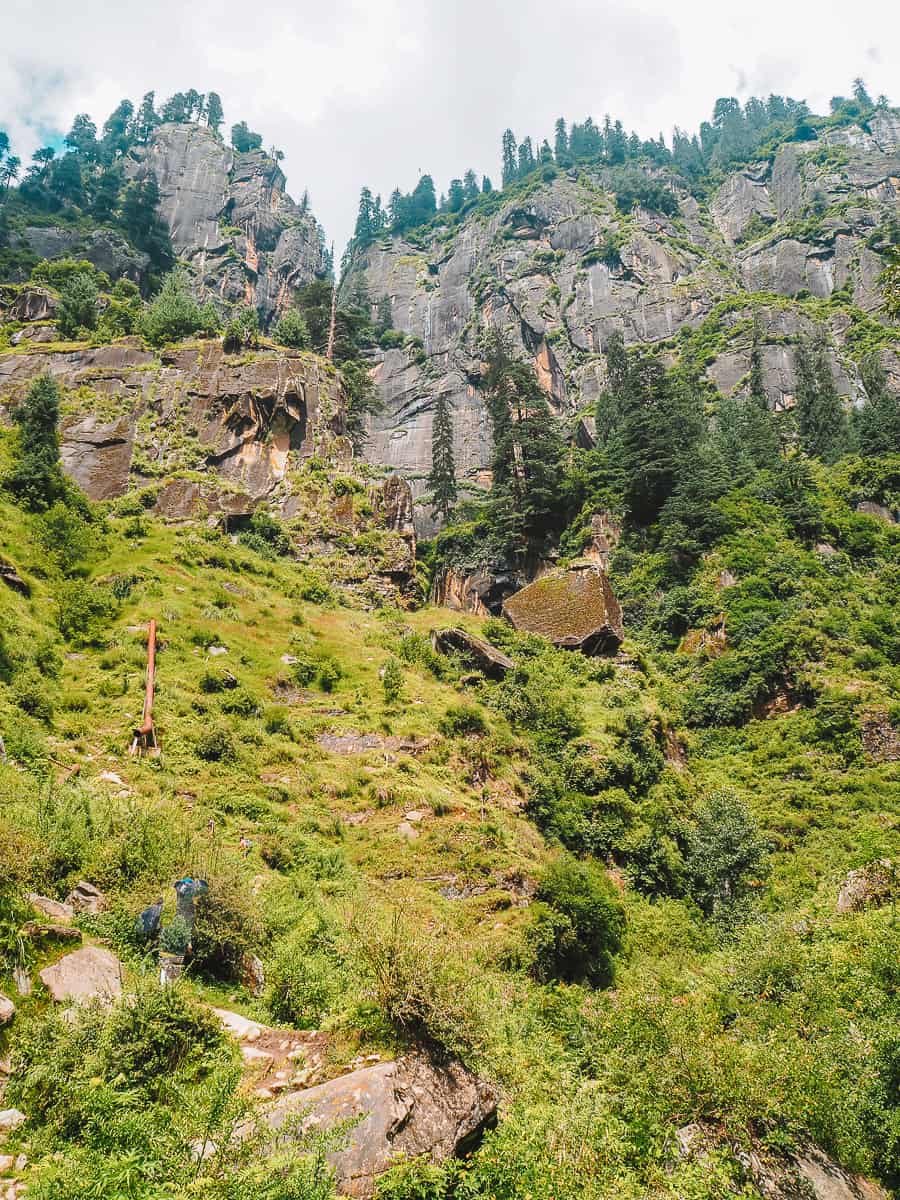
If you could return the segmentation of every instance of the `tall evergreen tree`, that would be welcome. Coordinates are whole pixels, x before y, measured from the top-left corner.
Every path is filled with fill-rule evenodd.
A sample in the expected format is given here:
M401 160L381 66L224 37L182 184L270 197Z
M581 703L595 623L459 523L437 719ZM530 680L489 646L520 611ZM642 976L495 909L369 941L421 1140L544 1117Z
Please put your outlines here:
M66 496L68 487L60 465L58 424L61 397L58 386L49 374L43 374L35 380L22 402L14 409L13 419L18 431L18 451L11 473L5 481L6 487L29 509L37 511L45 510Z
M535 160L531 138L527 136L518 147L518 166L517 173L519 178L525 177L535 168Z
M160 118L155 109L155 93L151 91L144 95L134 119L134 137L137 142L144 144L148 141L153 131L160 124Z
M515 135L511 129L507 129L504 133L502 139L502 186L505 188L517 178L518 170L518 162Z
M369 188L364 186L361 190L357 217L354 232L354 238L359 247L363 249L370 245L374 237L373 222L373 211L374 207L372 194Z
M207 95L205 112L207 125L218 135L221 127L224 121L224 112L222 102L218 93L210 91Z
M900 396L890 389L887 377L877 355L873 353L862 360L861 375L867 398L856 418L857 434L861 453L872 457L900 453Z
M453 421L450 403L446 393L440 392L436 400L431 442L432 462L428 483L432 499L432 520L440 516L446 522L458 496L455 472L455 464L453 448Z
M820 330L813 338L801 340L796 352L796 401L795 408L800 445L807 455L821 459L826 462L834 462L848 447L848 420L834 381L825 336Z
M464 201L467 202L478 197L479 191L477 177L471 168L464 173L463 181Z
M452 214L460 211L465 201L465 194L463 182L458 178L450 180L449 190L447 198L447 208Z
M568 166L571 160L569 153L569 142L565 120L561 117L555 122L554 154L557 164L561 166Z

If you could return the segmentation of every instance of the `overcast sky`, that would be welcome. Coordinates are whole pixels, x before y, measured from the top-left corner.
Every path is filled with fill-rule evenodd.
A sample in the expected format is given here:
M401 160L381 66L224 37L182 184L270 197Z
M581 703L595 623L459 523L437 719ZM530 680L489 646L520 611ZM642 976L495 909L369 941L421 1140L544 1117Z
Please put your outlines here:
M499 137L507 125L521 138L550 136L558 114L569 120L610 113L644 136L669 135L674 124L694 131L719 95L790 94L823 112L832 94L849 92L853 77L863 76L871 92L900 103L900 5L890 0L768 0L613 3L604 0L336 0L140 0L40 0L0 0L0 121L24 162L38 145L66 131L75 112L88 111L99 126L119 100L155 89L159 100L178 90L219 91L229 124L242 118L283 151L289 191L297 198L307 186L315 212L340 251L351 231L362 184L387 197L395 185L411 189L420 170L432 173L439 191L469 166L499 182Z

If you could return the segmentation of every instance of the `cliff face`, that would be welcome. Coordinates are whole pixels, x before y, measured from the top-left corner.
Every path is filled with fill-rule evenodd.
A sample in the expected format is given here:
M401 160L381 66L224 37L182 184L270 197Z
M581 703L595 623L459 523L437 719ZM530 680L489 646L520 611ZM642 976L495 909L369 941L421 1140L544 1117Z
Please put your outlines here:
M128 170L138 180L153 171L160 189L160 215L168 226L176 254L190 262L198 276L200 293L234 303L255 305L265 326L270 324L290 303L295 289L325 271L324 247L318 224L310 211L299 206L285 193L285 178L276 162L261 151L236 153L204 126L178 123L159 126L147 147L133 149Z
M724 395L740 387L749 367L751 305L759 311L766 390L773 406L790 406L795 383L793 342L823 316L828 322L833 372L840 392L851 401L863 395L858 370L846 351L848 332L861 313L875 314L881 302L878 287L885 222L896 216L900 190L900 119L890 112L875 116L869 133L857 128L832 131L817 141L785 144L773 159L730 174L706 202L677 190L678 212L672 216L638 209L625 215L617 210L606 171L568 171L510 200L490 216L475 210L462 224L408 240L381 240L359 255L343 286L364 285L373 305L388 295L394 327L418 341L379 353L373 370L385 407L372 424L365 457L404 472L420 495L430 466L432 412L437 395L447 394L454 408L456 469L463 478L484 483L489 459L489 426L479 390L478 334L484 326L502 326L533 364L554 410L568 414L593 403L605 382L604 345L616 330L630 343L659 344L711 317L718 343L707 360L709 376ZM900 357L884 350L884 367L900 380ZM812 301L837 294L842 301L821 314Z
M0 417L11 410L36 376L47 370L62 387L61 455L65 471L95 500L123 495L129 487L156 486L155 508L164 515L188 517L206 511L228 515L248 514L261 499L284 505L291 492L287 478L292 463L333 448L344 428L344 396L336 373L322 360L310 354L285 350L228 357L217 340L174 348L156 354L143 348L136 339L123 339L110 345L61 353L35 344L27 352L0 357Z

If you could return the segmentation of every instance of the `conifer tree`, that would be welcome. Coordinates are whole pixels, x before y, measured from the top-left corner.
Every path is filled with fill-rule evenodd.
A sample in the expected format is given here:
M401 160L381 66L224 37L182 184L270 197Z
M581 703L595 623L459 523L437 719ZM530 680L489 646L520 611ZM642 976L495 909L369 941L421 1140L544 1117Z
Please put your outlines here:
M447 208L452 213L459 212L465 201L465 197L464 186L462 180L455 178L450 181L449 192L447 198Z
M848 423L841 399L834 382L824 334L820 331L812 338L801 341L796 352L796 414L800 446L808 456L819 458L826 462L834 462L848 447Z
M151 91L144 95L134 120L134 137L137 142L144 144L148 141L153 131L160 123L160 118L155 109L155 93Z
M900 453L900 397L890 389L886 374L876 354L872 353L862 360L861 367L862 380L866 391L866 401L856 418L857 434L861 453L872 457Z
M214 92L207 93L205 113L207 126L212 129L214 133L219 134L220 128L224 121L224 112L221 99L218 93Z
M18 453L11 473L6 480L6 486L27 508L37 511L45 510L67 495L67 484L60 465L58 423L61 397L58 386L49 374L43 374L35 380L22 402L14 409L13 419L18 429Z
M571 161L569 153L569 143L565 120L561 117L557 119L555 126L554 154L557 164L561 166L568 166Z
M464 201L467 202L478 197L479 191L477 179L474 171L470 168L464 174L463 181Z
M502 143L502 187L506 187L516 179L518 172L518 162L515 135L511 129L507 129L503 134Z
M432 499L432 520L440 516L445 522L457 499L457 491L453 445L453 419L449 400L445 392L440 392L436 400L431 440L432 462L428 483Z

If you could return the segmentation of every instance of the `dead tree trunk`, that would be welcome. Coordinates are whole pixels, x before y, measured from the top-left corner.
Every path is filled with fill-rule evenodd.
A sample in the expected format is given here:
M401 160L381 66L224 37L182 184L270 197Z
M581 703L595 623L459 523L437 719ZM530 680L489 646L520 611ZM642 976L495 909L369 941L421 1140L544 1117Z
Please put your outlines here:
M130 751L131 755L147 753L158 757L159 749L152 717L155 683L155 665L157 634L156 620L149 621L148 632L148 661L145 697L141 725L135 729Z

